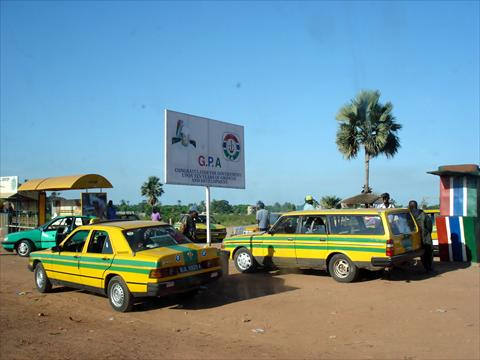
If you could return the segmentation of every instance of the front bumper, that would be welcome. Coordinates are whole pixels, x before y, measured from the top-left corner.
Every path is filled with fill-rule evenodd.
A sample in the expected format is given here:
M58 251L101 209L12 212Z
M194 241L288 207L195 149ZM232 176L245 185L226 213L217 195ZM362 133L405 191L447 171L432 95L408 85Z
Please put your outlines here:
M379 267L389 267L400 264L421 256L425 253L423 248L418 250L409 252L403 254L397 255L390 257L386 257L378 258L372 257L371 262L372 266Z
M15 248L15 244L13 243L5 243L5 242L1 244L4 250L8 252L13 252Z
M134 293L133 295L138 297L142 296L153 297L163 296L190 291L196 289L201 286L215 281L219 279L222 274L220 269L213 271L183 278L157 283L153 283L147 284L147 293Z

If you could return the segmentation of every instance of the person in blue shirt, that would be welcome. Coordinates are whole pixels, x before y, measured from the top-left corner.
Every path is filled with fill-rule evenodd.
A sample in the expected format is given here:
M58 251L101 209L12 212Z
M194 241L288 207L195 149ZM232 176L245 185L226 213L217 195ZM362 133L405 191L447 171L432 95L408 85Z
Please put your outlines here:
M264 208L265 206L263 202L259 201L257 204L257 209L256 218L259 230L262 231L268 231L270 223L269 222L269 211Z
M117 216L115 206L114 208L113 203L111 200L108 202L107 209L107 219L110 220L117 219Z
M305 203L303 209L304 210L315 210L317 207L318 203L311 195L307 195L305 198Z

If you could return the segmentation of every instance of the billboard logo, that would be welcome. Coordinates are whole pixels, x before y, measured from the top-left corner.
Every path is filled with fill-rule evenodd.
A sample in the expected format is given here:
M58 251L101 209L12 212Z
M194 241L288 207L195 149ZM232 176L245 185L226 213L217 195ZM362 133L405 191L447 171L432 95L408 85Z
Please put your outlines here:
M240 142L238 139L237 135L230 133L225 133L223 137L223 152L226 159L232 161L236 161L238 158L240 154Z
M182 120L178 120L177 123L176 132L176 136L172 138L172 144L176 143L181 142L182 145L186 147L191 144L194 147L196 147L196 141L190 138L190 132L187 126L184 125L184 121Z

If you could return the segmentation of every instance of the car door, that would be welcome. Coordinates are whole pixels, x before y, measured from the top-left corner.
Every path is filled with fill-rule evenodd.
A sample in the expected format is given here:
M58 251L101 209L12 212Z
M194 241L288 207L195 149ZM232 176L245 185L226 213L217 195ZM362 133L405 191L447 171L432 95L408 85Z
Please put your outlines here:
M103 230L93 230L89 237L89 240L79 260L79 265L80 273L83 278L84 285L96 288L102 288L105 271L112 266L114 255L114 250L112 247L112 242L108 232Z
M327 250L327 224L326 216L322 215L310 215L301 217L300 225L298 229L298 236L295 237L295 246L297 262L298 266L319 267L324 267Z
M53 262L53 270L56 274L56 278L65 282L76 284L82 284L82 280L79 269L79 260L89 233L89 230L79 230L74 232L60 244L59 249L61 251L54 253Z
M61 218L54 220L43 229L41 236L41 244L39 248L44 249L52 247L57 245L56 241L57 229L65 229L68 217L64 217L66 218Z
M267 262L270 261L275 265L283 266L296 265L297 262L295 248L295 238L297 235L297 230L299 223L299 216L285 216L278 220L278 221L268 234L262 235L263 243L262 245L264 253L267 259Z

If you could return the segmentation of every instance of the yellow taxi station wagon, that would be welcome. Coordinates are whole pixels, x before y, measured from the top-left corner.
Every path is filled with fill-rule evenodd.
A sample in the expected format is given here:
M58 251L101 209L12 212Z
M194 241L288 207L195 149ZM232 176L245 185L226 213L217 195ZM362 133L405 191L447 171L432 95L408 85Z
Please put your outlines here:
M29 268L33 272L36 286L40 292L49 292L53 285L62 285L92 291L108 296L111 306L118 311L130 311L136 297L159 296L175 293L194 291L201 285L217 280L221 275L219 250L214 248L203 248L193 243L168 224L149 221L113 221L78 227L60 245L50 249L30 253Z
M408 209L340 209L336 210L320 210L289 212L281 216L268 232L232 237L224 240L223 247L230 252L236 268L241 272L254 272L258 266L267 266L327 269L332 277L339 282L352 282L357 278L360 268L376 270L395 265L423 255L423 250L417 224Z

